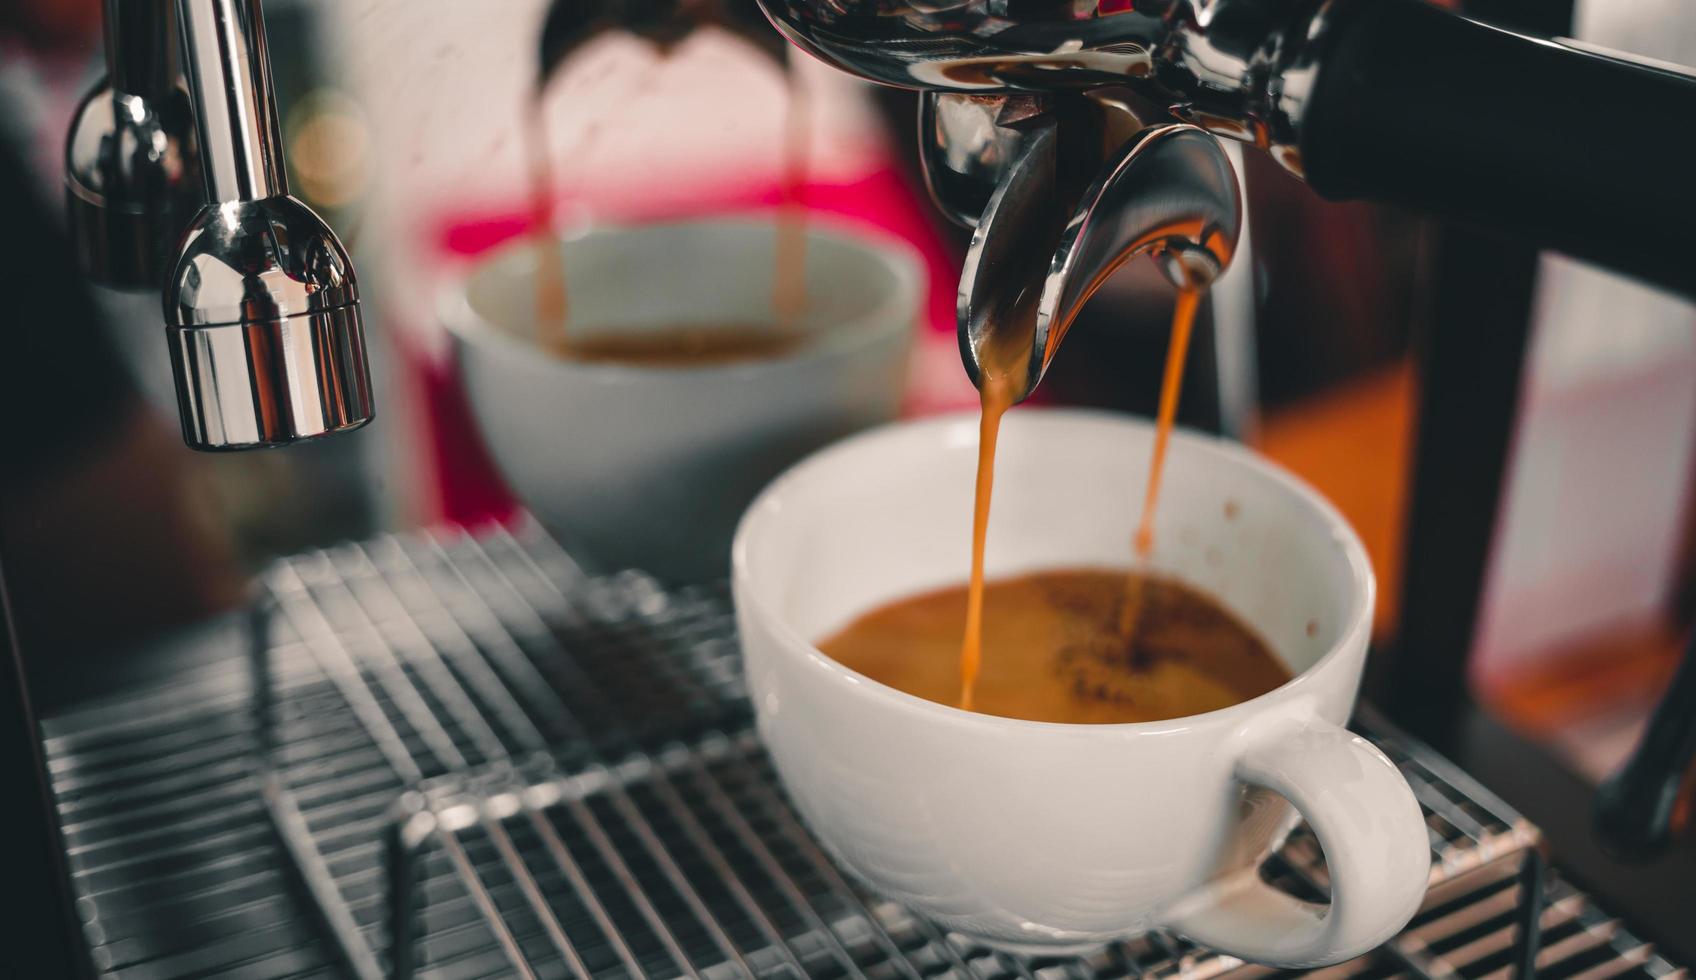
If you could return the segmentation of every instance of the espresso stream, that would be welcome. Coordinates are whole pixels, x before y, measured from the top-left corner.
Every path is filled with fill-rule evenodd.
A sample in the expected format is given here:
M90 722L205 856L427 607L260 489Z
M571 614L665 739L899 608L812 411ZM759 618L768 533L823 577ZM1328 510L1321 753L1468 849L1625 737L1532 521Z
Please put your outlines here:
M539 345L557 355L568 356L571 347L567 324L569 310L566 286L563 244L558 231L554 195L553 170L549 153L546 122L541 96L538 92L530 104L524 132L531 184L530 193L532 236L536 253L536 279L534 309L536 338Z
M807 211L799 195L809 168L811 122L810 99L798 76L790 71L784 128L782 198L776 219L773 276L772 313L777 329L749 327L726 329L677 328L650 331L637 338L615 338L607 335L574 337L569 329L569 302L563 244L557 224L556 190L541 91L532 96L523 132L530 179L532 236L537 258L534 310L537 344L555 355L575 360L670 366L732 362L781 355L798 345L798 323L806 307L806 273ZM591 149L603 123L598 120L585 131L583 156ZM677 352L663 348L668 339L681 345Z
M805 310L807 294L806 287L807 211L800 195L810 164L811 102L805 87L791 69L784 126L783 197L777 217L773 280L772 310L777 325L792 330Z
M994 459L1001 420L1026 385L1029 351L1015 344L1002 349L986 349L982 356L980 436L975 488L971 565L965 604L965 628L958 659L958 705L965 710L978 710L975 693L983 662L985 593L984 556L993 485ZM1155 442L1143 507L1132 547L1141 562L1152 554L1154 518L1167 445L1174 422L1190 334L1201 293L1193 287L1178 291L1164 375ZM1152 580L1135 572L1120 581L1124 601L1118 605L1118 633L1128 643L1134 641L1140 630L1139 617L1144 605L1144 583Z

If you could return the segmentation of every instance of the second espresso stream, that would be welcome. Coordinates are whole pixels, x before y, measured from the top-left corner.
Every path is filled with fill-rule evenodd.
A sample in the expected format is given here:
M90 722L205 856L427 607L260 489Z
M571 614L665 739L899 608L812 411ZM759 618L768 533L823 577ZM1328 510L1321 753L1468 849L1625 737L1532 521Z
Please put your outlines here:
M523 140L529 166L531 235L537 259L534 306L537 344L556 356L584 361L625 363L675 367L740 361L782 355L797 345L807 297L806 274L807 213L799 195L809 168L811 118L809 97L793 71L787 78L788 98L783 130L781 202L775 219L771 326L739 324L727 328L694 326L658 329L640 337L581 335L571 329L566 259L555 201L556 189L541 89L528 102ZM605 120L594 120L584 132L579 160L593 150Z

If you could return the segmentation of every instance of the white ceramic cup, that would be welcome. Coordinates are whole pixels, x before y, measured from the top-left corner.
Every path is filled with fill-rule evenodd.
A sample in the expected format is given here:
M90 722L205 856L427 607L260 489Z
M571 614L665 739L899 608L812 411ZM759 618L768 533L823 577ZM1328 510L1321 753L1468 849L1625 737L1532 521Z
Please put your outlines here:
M835 439L896 417L902 397L909 347L922 296L923 272L917 256L903 244L838 231L814 222L806 231L806 310L796 327L810 338L783 357L681 368L574 362L546 354L536 343L534 300L538 252L527 240L502 248L474 268L464 284L448 290L440 306L473 413L492 456L514 493L546 524L593 563L606 568L639 567L674 581L696 581L726 575L730 539L738 517L759 489L791 462ZM572 331L580 336L704 325L770 324L776 226L769 219L729 218L592 230L563 245Z
M1104 725L1041 723L975 714L916 698L858 674L824 656L813 643L880 604L964 579L968 566L978 419L972 415L887 426L821 451L776 480L748 509L733 546L733 587L748 679L763 738L796 805L831 854L869 886L955 930L1003 949L1070 951L1160 927L1245 959L1292 968L1328 964L1360 954L1394 935L1418 908L1428 880L1431 853L1421 810L1397 769L1374 746L1347 731L1367 649L1375 583L1362 544L1341 516L1309 487L1244 448L1181 431L1172 438L1158 515L1154 567L1209 592L1259 630L1296 676L1272 692L1221 710L1162 722ZM1126 566L1149 459L1153 427L1125 417L1085 411L1022 409L1005 417L986 550L991 577L1054 567ZM1256 869L1294 825L1298 810L1318 834L1331 876L1331 904L1307 904L1264 884Z

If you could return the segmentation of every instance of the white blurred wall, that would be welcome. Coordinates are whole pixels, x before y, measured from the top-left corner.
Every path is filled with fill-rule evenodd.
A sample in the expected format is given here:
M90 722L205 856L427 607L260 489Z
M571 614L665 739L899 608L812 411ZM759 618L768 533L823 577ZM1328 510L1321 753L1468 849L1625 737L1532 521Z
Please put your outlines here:
M1696 459L1696 305L1566 259L1546 255L1540 266L1535 325L1521 408L1473 660L1484 674L1521 665L1551 650L1605 629L1644 621L1660 614L1670 596ZM1578 0L1575 32L1583 42L1677 64L1696 65L1696 6L1685 0Z

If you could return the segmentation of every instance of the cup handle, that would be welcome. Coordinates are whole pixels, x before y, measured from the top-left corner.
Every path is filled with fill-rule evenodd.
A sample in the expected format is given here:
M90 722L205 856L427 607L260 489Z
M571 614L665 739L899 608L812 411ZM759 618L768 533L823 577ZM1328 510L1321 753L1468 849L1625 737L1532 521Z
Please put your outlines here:
M1216 881L1181 901L1164 920L1167 927L1203 945L1244 959L1284 968L1314 967L1348 960L1378 946L1399 931L1419 908L1429 879L1430 845L1421 809L1398 769L1370 742L1329 722L1313 720L1261 732L1237 761L1234 774L1241 782L1278 792L1298 810L1314 831L1326 857L1331 885L1330 905L1305 902L1267 885L1254 868Z

